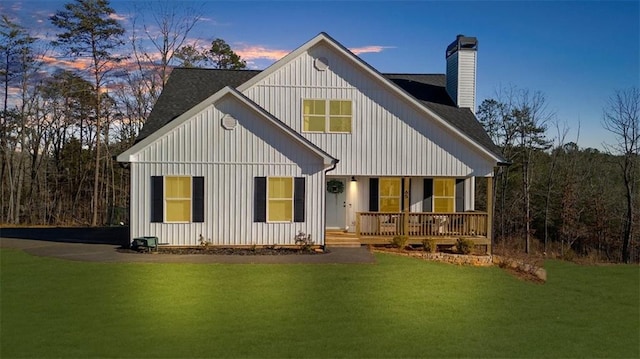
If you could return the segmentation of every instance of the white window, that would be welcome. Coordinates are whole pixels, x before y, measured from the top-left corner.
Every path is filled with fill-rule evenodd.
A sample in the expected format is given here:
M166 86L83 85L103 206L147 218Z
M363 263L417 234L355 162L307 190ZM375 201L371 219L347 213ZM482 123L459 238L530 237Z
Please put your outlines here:
M294 197L294 193L293 178L289 177L269 177L268 180L267 215L267 221L272 222L289 222L293 221Z
M165 195L166 217L166 222L187 222L191 221L192 198L191 177L166 176L165 179Z
M317 100L305 99L303 102L303 132L350 133L352 130L352 100Z
M379 183L379 212L400 212L402 192L401 187L401 178L380 178Z
M434 212L445 213L451 213L455 212L455 179L451 178L436 178L433 183L434 185L434 191L433 195L434 207L433 205Z

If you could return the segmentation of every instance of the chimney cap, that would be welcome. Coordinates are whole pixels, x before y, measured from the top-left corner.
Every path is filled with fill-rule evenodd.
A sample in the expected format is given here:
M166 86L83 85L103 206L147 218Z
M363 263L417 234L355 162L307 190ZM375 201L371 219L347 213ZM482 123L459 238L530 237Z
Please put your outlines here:
M453 42L447 47L446 52L446 56L447 58L453 54L457 51L462 50L469 50L476 51L477 49L478 42L476 37L468 37L461 34L458 34Z

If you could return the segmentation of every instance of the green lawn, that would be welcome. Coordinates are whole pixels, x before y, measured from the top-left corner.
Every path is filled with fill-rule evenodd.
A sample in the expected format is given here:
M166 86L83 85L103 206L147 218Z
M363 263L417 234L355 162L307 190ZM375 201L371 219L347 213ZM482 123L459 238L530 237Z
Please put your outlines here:
M582 266L554 261L546 263L549 279L546 284L535 284L522 281L497 268L460 267L380 254L376 265L269 265L133 264L87 263L33 257L18 250L0 250L1 357L322 357L619 357L638 358L640 354L640 271L638 266Z

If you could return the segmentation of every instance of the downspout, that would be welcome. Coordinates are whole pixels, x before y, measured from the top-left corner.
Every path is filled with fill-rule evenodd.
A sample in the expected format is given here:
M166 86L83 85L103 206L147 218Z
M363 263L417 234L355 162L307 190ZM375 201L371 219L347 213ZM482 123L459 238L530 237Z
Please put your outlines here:
M325 183L326 181L326 176L328 172L335 170L339 161L339 159L333 159L332 166L324 171L325 177ZM327 210L326 203L326 194L325 197L325 204L324 202L325 217L324 217L326 223L326 212ZM323 247L322 245L323 252L326 251L326 239L325 237ZM326 224L325 222L325 230L322 231L325 231L325 235L326 233ZM323 185L323 189L324 191L324 187Z

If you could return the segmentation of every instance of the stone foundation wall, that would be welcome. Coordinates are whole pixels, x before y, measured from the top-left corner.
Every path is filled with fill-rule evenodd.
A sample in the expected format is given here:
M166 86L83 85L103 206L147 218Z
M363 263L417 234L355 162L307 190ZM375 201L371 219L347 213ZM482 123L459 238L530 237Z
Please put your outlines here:
M547 274L545 269L519 260L504 257L495 255L493 257L493 264L503 267L509 268L515 270L528 274L532 275L536 277L541 280L546 282L547 278Z
M487 266L492 266L492 257L487 255L482 256L466 255L455 254L436 252L438 253L420 252L407 252L379 250L373 250L381 252L389 253L428 260L453 264L460 265Z
M482 256L472 255L467 255L444 253L414 252L404 251L373 249L377 252L388 253L427 260L459 265L486 266L497 265L503 268L508 268L534 276L542 281L547 281L547 274L545 269L522 261L495 255L491 256L487 255Z

